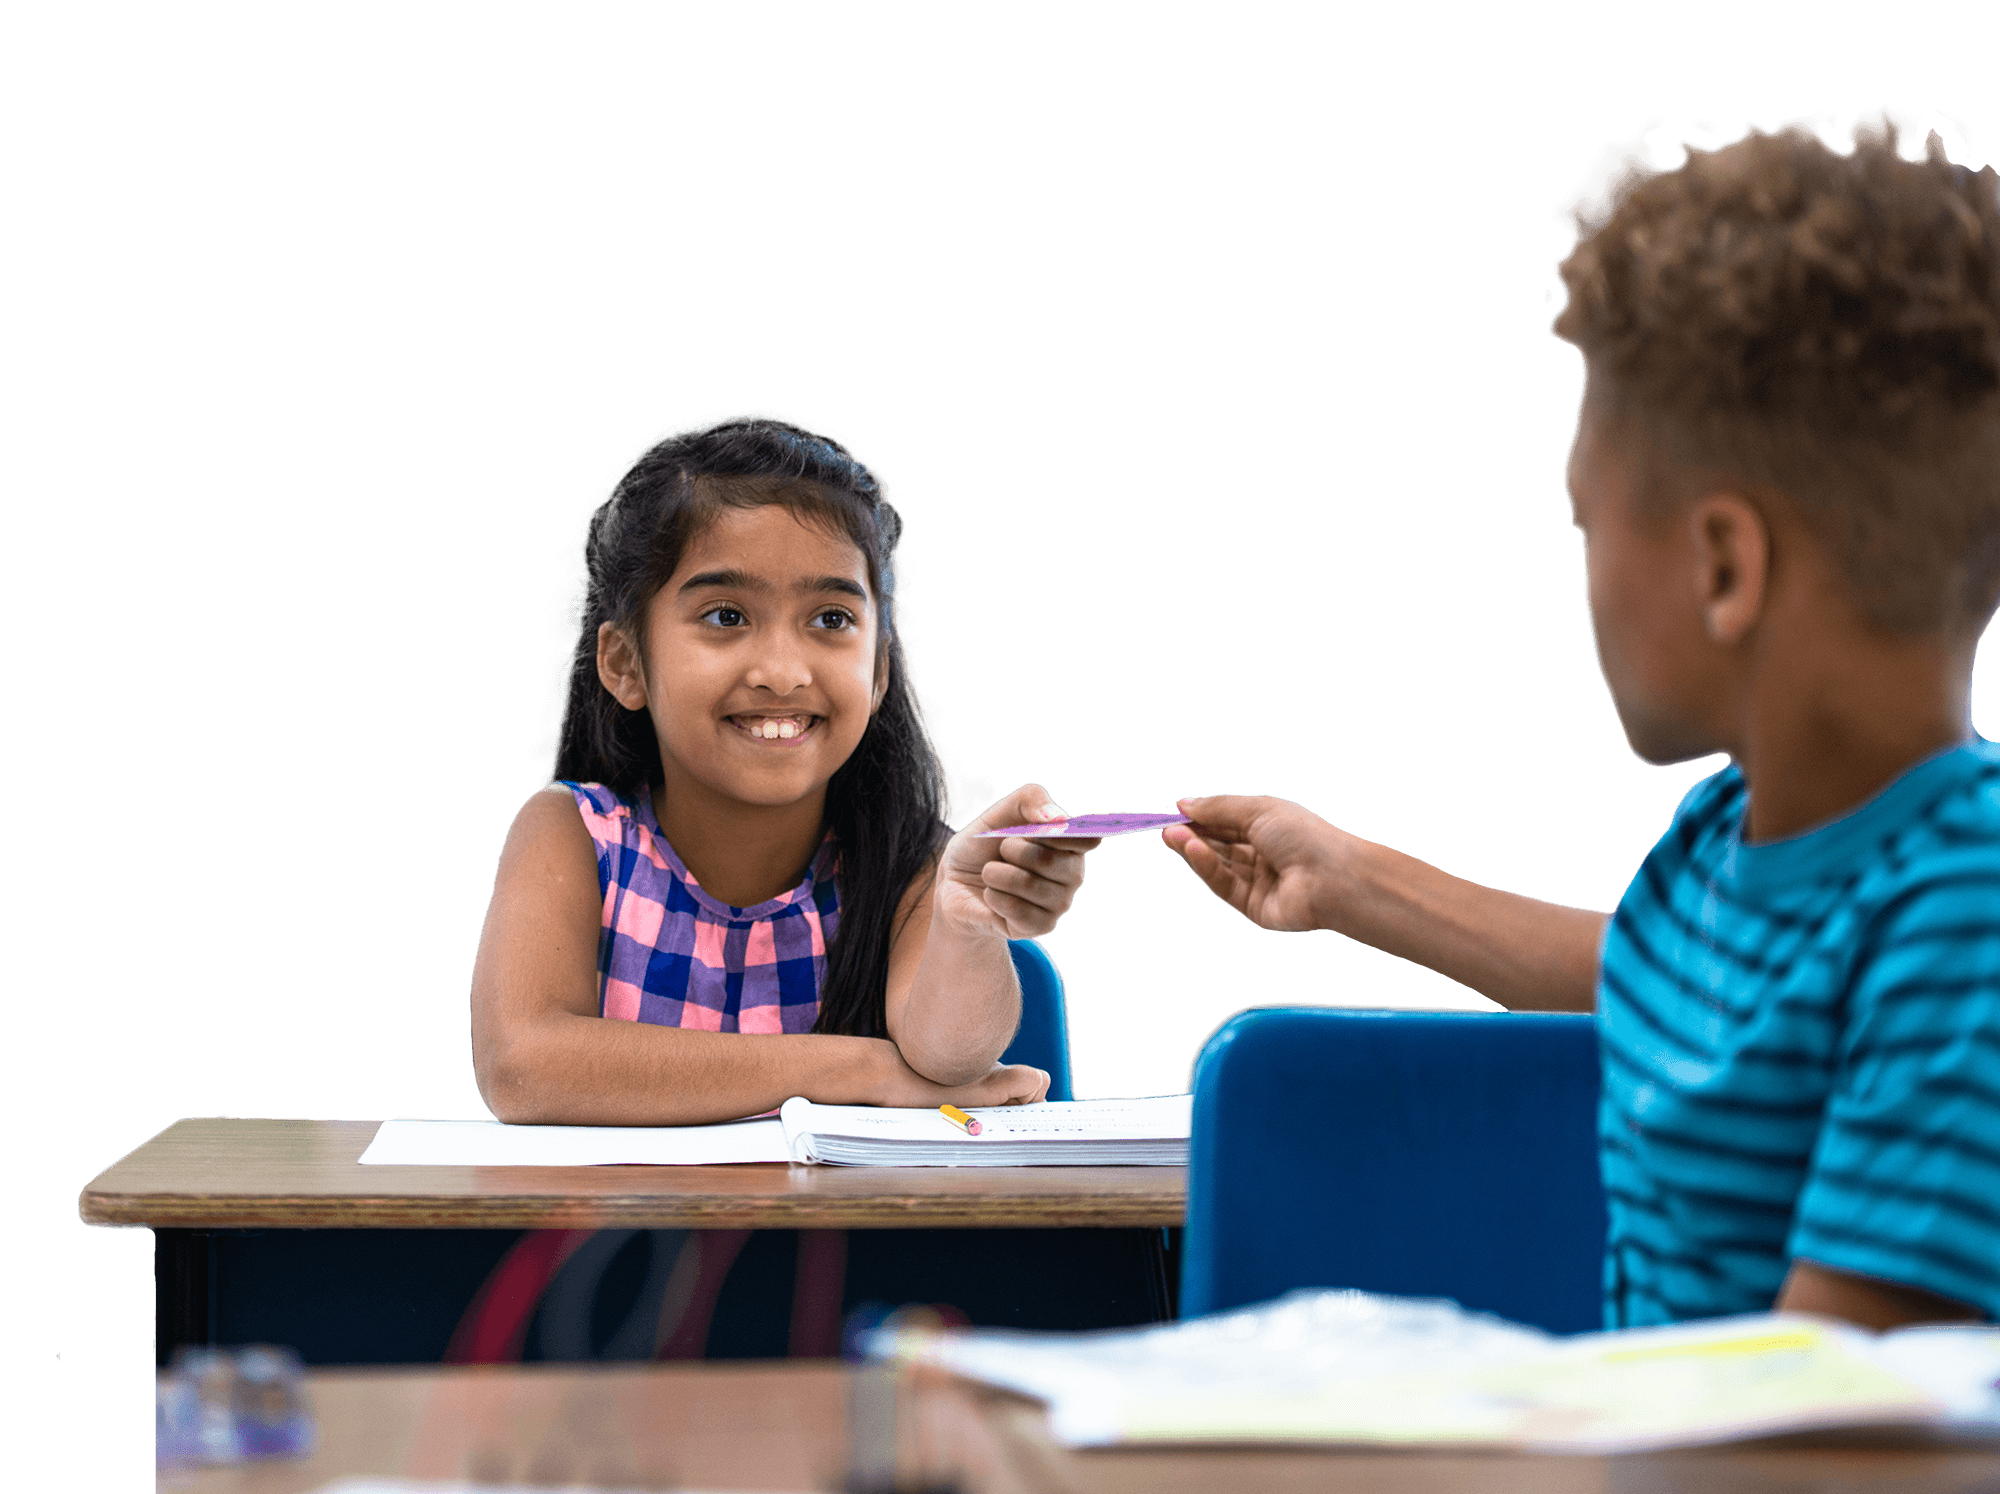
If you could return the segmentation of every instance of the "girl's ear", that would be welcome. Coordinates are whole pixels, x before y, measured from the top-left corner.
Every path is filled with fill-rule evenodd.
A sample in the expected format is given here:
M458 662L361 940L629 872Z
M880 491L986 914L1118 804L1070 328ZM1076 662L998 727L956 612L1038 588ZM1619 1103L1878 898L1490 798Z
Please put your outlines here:
M626 709L635 711L645 708L648 703L643 671L638 649L627 632L616 624L608 621L600 625L597 637L597 668L600 681L613 697Z
M879 652L871 696L870 717L878 712L885 698L890 679L890 663L886 646Z

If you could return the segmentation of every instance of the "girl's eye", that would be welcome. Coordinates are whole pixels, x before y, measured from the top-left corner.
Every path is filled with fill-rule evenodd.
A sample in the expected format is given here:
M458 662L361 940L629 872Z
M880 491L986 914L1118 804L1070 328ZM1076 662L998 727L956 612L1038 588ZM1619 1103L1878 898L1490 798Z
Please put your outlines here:
M840 609L828 609L817 615L815 623L828 631L838 631L853 627L854 620L851 615Z
M744 614L731 606L713 606L701 615L705 618L715 618L723 628L733 628L744 620ZM826 612L820 612L815 622L825 622L830 618L836 619L836 626L828 626L825 632L850 632L854 626L852 615L837 608L826 608Z

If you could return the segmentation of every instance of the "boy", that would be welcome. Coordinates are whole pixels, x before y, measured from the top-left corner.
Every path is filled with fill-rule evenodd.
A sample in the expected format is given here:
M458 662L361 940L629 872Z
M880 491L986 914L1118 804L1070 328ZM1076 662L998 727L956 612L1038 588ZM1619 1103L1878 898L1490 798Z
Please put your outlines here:
M1633 750L1655 764L1726 751L1733 763L1690 793L1610 918L1479 887L1346 833L1279 799L1191 799L1167 840L1214 891L1268 929L1331 928L1440 971L1513 1008L1597 1009L1605 1075L1600 1150L1610 1209L1607 1321L1619 1327L1776 1308L1832 1314L1866 1326L2000 1316L2000 749L1972 733L1968 700L1974 651L2000 588L2000 202L1994 173L1950 166L1935 135L1924 163L1902 161L1889 133L1841 156L1799 131L1693 154L1680 170L1632 179L1561 269L1571 297L1555 328L1586 357L1586 391L1569 473L1602 668Z

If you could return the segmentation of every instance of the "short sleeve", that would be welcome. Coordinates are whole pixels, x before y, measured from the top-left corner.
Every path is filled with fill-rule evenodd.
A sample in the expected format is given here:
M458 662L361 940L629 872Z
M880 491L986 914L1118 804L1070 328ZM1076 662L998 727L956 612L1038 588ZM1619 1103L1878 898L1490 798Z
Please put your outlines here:
M575 802L587 832L591 837L597 861L600 896L607 895L616 874L616 863L624 844L630 813L629 806L612 790L601 784L559 780L558 785L569 790Z
M1973 1305L1990 1318L2000 1317L2000 870L1967 869L1901 894L1876 915L1857 959L1841 1022L1832 1092L1794 1217L1787 1255L1838 1270L1914 1287Z

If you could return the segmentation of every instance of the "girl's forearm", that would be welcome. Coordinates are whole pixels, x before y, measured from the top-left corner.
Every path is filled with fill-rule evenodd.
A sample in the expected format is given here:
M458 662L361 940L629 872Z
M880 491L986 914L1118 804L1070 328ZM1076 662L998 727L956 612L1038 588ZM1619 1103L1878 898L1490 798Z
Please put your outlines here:
M907 1065L926 1078L943 1085L965 1084L989 1070L1011 1040L1020 1020L1020 988L1005 937L966 933L934 919L929 929L921 960L909 990L888 1011L889 1033Z
M769 1111L794 1095L829 1104L877 1103L893 1051L879 1040L812 1034L776 1035L703 1032L554 1011L521 1023L506 1038L475 1058L482 1095L498 1119L513 1123L604 1125L675 1125L717 1122Z
M1350 860L1346 885L1323 903L1322 924L1377 948L1424 965L1475 990L1508 1009L1589 1011L1594 1008L1599 951L1608 915L1548 903L1459 879L1423 862L1383 846L1353 842L1362 851Z

